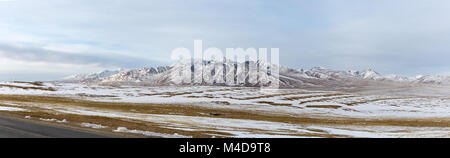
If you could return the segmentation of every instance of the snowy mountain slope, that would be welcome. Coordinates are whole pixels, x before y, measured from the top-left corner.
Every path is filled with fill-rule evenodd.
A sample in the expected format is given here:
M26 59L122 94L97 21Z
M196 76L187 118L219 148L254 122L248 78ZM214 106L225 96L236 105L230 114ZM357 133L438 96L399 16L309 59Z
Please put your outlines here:
M162 67L152 68L148 68L136 69L125 71L124 71L99 79L99 81L106 82L119 82L123 81L138 82L145 81L150 79L154 76L153 75L161 73L166 71L170 69L170 67L166 66Z
M99 72L87 74L82 74L69 76L62 79L61 82L95 82L102 79L119 73L124 70L120 69L117 69L119 70L104 70Z
M256 86L262 84L271 82L274 83L277 79L272 76L268 75L263 70L259 71L257 66L265 66L265 64L257 62L239 63L227 63L212 61L205 61L197 60L192 63L190 62L179 62L169 66L163 67L159 67L155 69L151 68L146 68L142 69L125 71L109 77L98 80L101 83L112 83L116 82L129 83L137 83L163 85L184 85L188 84L201 85L215 85L238 86Z
M419 75L412 79L412 82L419 83L423 83L440 84L446 84L450 83L450 76L440 76L442 75L433 76L425 75L427 76L421 75Z
M410 78L397 75L389 75L383 76L371 69L363 71L357 71L353 70L347 71L332 70L321 67L315 67L309 70L300 70L272 64L267 62L257 61L244 62L240 63L234 62L227 62L195 60L191 61L178 62L170 66L166 66L151 68L134 69L125 71L121 70L110 71L106 70L101 72L84 75L77 75L64 79L65 82L83 82L107 84L133 84L158 85L210 85L233 86L265 86L277 83L282 87L333 87L362 86L374 83L376 84L393 83L430 84L446 84L450 83L450 77L444 76L418 76L414 78ZM276 73L279 69L279 79L270 73Z

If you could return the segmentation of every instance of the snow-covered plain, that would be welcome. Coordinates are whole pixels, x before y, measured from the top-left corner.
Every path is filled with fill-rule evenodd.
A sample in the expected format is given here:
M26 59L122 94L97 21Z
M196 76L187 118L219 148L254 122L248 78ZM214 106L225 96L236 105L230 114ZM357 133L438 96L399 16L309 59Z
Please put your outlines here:
M122 86L118 87L67 83L43 83L43 85L35 85L24 83L5 82L1 85L13 85L0 87L0 94L23 95L56 96L106 102L147 103L183 105L215 109L225 109L246 111L276 115L290 116L294 118L306 116L316 118L325 118L329 119L338 118L377 119L383 120L394 119L398 120L419 119L432 119L436 121L448 121L450 117L450 98L443 95L439 96L431 95L394 95L387 93L388 95L352 92L296 89L282 89L271 91L262 90L258 88L238 87L196 86L170 86L156 87ZM373 126L314 124L300 124L271 121L210 117L171 115L166 115L105 110L85 107L56 107L52 105L40 105L0 102L4 105L9 105L13 107L0 107L0 111L17 110L28 110L24 107L35 107L51 109L61 113L137 120L164 124L165 128L190 131L203 131L208 130L231 134L235 137L319 137L328 135L355 137L449 137L450 126L430 127L387 126L383 125ZM157 134L150 131L135 130L122 127L113 131L120 132L169 137L188 137L180 135ZM98 127L91 124L83 124L87 127ZM38 87L36 88L24 88L22 87ZM55 90L45 89L50 87Z

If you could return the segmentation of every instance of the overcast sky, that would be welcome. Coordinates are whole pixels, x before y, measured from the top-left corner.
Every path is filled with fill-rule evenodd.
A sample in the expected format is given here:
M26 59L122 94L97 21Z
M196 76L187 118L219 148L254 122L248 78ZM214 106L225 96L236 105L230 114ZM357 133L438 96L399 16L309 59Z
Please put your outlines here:
M278 1L234 0L194 0L190 1L180 0L6 0L0 0L0 80L51 80L74 74L100 71L104 69L127 68L164 65L170 63L170 54L173 49L180 47L192 49L194 39L203 40L204 47L233 48L280 48L280 64L296 68L308 68L319 66L342 70L360 70L371 68L383 74L400 74L410 76L421 74L450 74L450 1L446 0L329 0L282 0Z

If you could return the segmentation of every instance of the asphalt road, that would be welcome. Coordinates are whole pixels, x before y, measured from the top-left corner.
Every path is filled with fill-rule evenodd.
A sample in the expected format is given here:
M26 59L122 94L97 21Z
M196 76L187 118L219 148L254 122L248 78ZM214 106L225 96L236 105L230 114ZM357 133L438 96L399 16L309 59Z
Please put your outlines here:
M51 126L43 124L35 123L34 122L21 120L5 117L0 116L0 138L106 138L110 136L83 131L68 128Z

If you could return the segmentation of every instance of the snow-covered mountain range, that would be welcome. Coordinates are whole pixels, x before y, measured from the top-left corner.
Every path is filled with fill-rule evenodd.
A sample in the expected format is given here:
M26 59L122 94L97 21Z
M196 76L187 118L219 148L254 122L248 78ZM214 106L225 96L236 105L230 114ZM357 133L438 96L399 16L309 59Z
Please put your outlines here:
M87 74L81 74L73 75L66 77L59 81L70 82L95 82L103 79L104 78L112 76L124 71L123 69L120 69L116 70L105 70L98 72Z
M125 70L107 70L95 73L69 76L59 81L60 82L94 83L97 84L127 84L162 85L214 85L237 86L258 86L273 83L278 80L281 87L340 87L362 85L373 83L379 84L384 83L430 84L446 84L450 83L450 76L428 76L406 77L398 75L382 75L371 69L360 71L351 70L347 71L333 70L320 67L315 67L309 70L297 69L275 65L265 62L258 61L254 62L245 62L239 63L229 62L205 61L197 60L192 62L179 62L172 65L153 68L148 68ZM279 68L279 78L269 73L276 73Z

